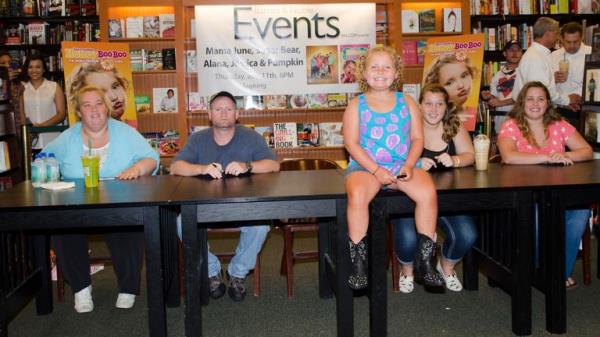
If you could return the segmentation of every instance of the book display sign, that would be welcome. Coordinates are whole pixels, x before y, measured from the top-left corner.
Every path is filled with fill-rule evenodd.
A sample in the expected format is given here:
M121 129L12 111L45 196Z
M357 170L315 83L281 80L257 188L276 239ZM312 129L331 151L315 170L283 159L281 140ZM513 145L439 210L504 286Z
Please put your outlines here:
M467 35L436 37L427 40L424 62L423 85L434 83L443 85L450 97L458 106L458 113L463 124L468 131L474 131L477 117L483 58L484 34L471 34Z
M208 96L222 90L230 91L235 95L276 95L293 93L356 92L357 88L354 78L342 75L349 70L358 55L376 43L376 4L359 4L340 4L281 5L251 5L195 6L195 16L203 19L195 21L198 81L201 95Z
M94 85L105 91L112 117L122 121L133 127L137 127L136 110L130 61L129 45L125 43L75 42L68 41L62 41L62 59L64 67L65 88L67 101L69 124L73 125L77 120L72 99L79 89L86 85Z

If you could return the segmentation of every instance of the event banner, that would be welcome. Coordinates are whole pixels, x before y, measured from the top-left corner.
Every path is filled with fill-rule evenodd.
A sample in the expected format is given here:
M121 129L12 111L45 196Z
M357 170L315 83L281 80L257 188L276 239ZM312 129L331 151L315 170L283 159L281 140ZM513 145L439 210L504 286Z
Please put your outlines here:
M467 131L474 131L477 118L482 69L484 34L472 34L468 35L436 37L428 39L424 62L423 86L430 83L439 83L447 90L450 97L457 105L460 117Z
M256 95L333 93L357 92L358 88L354 75L357 59L371 46L375 45L375 4L339 4L279 5L195 6L197 59L199 90L201 95L208 96L224 89L239 96Z
M134 94L130 62L129 47L128 43L73 42L65 40L62 44L62 57L65 81L65 92L67 100L69 124L73 125L77 120L76 114L73 104L73 97L79 89L87 85L93 85L102 89L105 93L112 117L122 121L135 128L137 127L137 123L134 99Z

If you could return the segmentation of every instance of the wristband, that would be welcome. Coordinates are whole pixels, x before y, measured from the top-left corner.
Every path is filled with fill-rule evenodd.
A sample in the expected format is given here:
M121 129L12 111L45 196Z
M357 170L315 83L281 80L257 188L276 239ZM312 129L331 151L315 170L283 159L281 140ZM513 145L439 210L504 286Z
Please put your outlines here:
M451 157L453 158L454 166L455 167L459 167L461 163L460 157L458 156L453 156L455 157Z
M375 175L378 170L379 170L380 166L376 166L378 167L372 172L372 175Z

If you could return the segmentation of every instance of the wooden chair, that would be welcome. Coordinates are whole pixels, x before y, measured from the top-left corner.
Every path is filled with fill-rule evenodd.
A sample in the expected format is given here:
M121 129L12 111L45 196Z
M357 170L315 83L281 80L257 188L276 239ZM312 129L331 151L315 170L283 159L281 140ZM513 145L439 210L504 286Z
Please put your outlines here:
M319 259L318 251L313 250L307 251L294 251L293 246L293 237L295 232L311 232L318 233L319 224L317 218L305 218L301 219L279 219L274 224L283 230L284 238L284 250L282 256L280 274L286 276L288 298L294 298L293 271L293 266L298 261L314 261ZM341 169L334 161L326 159L288 159L281 162L281 171L308 170Z
M256 258L256 262L254 270L252 271L254 280L253 289L253 296L257 297L260 296L261 291L260 282L261 271L260 266L260 252ZM230 228L211 228L207 229L207 234L223 234L240 233L240 229L237 227ZM228 263L235 256L235 252L223 252L219 253L213 252L213 254L219 258L221 262Z

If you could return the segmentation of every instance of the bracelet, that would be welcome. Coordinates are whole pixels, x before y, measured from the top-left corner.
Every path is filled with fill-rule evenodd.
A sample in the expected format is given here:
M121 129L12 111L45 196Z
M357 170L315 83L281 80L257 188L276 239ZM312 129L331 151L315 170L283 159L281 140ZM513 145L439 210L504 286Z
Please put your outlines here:
M372 175L375 175L378 170L379 170L380 166L378 166L372 173Z
M453 156L454 167L459 167L461 163L460 157L457 155L458 156Z

